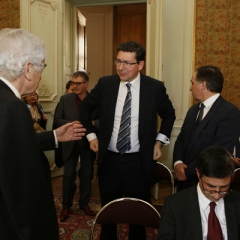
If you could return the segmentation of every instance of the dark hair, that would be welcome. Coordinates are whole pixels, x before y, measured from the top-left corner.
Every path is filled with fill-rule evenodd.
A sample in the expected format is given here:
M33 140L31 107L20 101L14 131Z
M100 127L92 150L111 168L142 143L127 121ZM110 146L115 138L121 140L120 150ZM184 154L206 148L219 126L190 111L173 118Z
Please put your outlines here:
M206 85L208 90L215 93L221 93L223 88L224 78L219 67L208 65L209 66L205 66L199 67L196 71L196 79L199 83L200 82L206 81Z
M72 78L78 78L79 76L83 77L83 78L85 82L89 81L89 78L87 74L85 73L87 72L82 71L78 71L74 73L73 72Z
M33 92L35 93L28 94L21 96L21 98L27 105L28 103L28 102L27 98L30 97L34 96L35 94L37 96L36 103L38 100L39 96L37 92Z
M144 61L145 61L145 53L146 55L144 47L140 44L134 41L126 41L128 42L121 43L117 48L117 54L119 51L128 52L135 52L135 57L137 61L137 62Z
M198 157L197 166L198 172L199 170L200 177L204 176L216 178L220 178L219 179L234 175L234 171L235 167L232 156L231 155L228 151L222 148L214 146L211 146L201 151L200 155Z
M66 84L66 89L69 89L72 84L72 81L70 79Z

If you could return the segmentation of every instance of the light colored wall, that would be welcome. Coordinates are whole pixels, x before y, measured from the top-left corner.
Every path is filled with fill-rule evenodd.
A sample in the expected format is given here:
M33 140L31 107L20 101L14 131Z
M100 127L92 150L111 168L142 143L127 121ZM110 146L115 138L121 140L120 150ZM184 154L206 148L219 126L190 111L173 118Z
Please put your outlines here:
M87 68L86 70L90 78L88 90L90 91L96 84L99 78L103 76L110 75L112 74L113 66L112 58L113 48L113 6L100 6L96 7L79 7L78 9L85 17L87 19L86 24L87 46Z
M46 69L43 72L41 81L38 88L39 96L39 100L43 107L45 112L48 116L47 130L52 129L53 116L56 105L63 92L63 88L65 81L65 70L67 74L65 67L66 62L71 65L66 59L68 55L64 49L64 45L67 39L63 37L64 29L65 31L64 19L65 13L68 9L62 0L53 0L55 1L47 0L34 0L28 1L24 0L20 0L20 26L25 29L31 32L40 38L45 41L47 55L45 61L47 65ZM44 153L47 155L51 168L54 168L54 151L48 151Z
M149 0L147 6L147 62L147 75L149 75L164 82L169 96L176 111L176 118L170 140L171 144L163 148L163 155L160 160L162 162L172 169L172 157L173 149L176 138L178 135L186 113L191 104L191 95L189 89L193 66L194 38L194 15L195 5L193 0L160 0L162 1Z

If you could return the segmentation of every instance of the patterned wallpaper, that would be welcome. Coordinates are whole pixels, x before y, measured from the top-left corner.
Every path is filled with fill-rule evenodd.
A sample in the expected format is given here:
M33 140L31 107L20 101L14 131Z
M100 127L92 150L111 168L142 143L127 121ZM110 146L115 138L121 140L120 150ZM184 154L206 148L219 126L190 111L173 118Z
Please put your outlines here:
M209 64L219 66L223 73L225 80L224 88L222 93L223 97L234 104L240 109L240 0L196 0L197 5L196 14L196 30L195 47L196 51L195 60L195 68Z
M0 0L0 29L5 28L19 28L20 26L20 0Z

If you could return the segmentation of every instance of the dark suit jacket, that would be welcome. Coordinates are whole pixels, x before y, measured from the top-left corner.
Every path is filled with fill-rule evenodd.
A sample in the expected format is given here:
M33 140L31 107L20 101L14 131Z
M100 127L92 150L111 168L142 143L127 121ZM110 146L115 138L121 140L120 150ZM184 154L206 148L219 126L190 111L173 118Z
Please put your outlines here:
M163 83L159 81L143 75L141 73L140 84L139 122L139 131L140 151L140 155L145 175L149 185L152 185L154 181L154 174L155 162L153 159L153 151L156 140L157 132L157 115L159 115L162 120L159 132L169 137L171 133L173 124L175 119L175 111L166 93L166 90ZM101 78L100 78L96 86L83 101L81 107L81 121L87 129L87 134L88 134L94 131L91 125L91 112L97 107L99 107L99 111L100 121L98 134L99 144L98 164L100 168L108 147L111 137L113 129L115 110L119 87L120 81L118 75L113 75Z
M200 211L196 186L188 188L173 195L166 197L164 201L164 205L161 212L159 231L158 235L157 240L202 240L202 229ZM237 192L231 192L230 194L224 197L225 209L226 220L227 224L228 238L230 240L240 240L240 194Z
M27 240L38 239L56 240L59 238L58 233L58 225L52 190L49 163L43 152L45 150L55 149L55 142L53 132L47 132L35 134L30 113L25 103L16 97L9 87L0 80L0 172L0 235L2 239L23 239Z
M76 103L76 94L73 92L61 96L60 100L56 108L54 116L53 129L57 128L67 123L75 121L79 121L80 118L78 109ZM64 164L60 161L66 161L71 153L74 147L75 143L75 141L70 141L68 142L60 143L58 148L55 151L55 161L57 166L60 167ZM86 146L89 148L89 144L85 136L80 141L85 141ZM92 114L92 119L96 119L98 117L96 112L95 111L93 116ZM95 127L94 130L95 132Z
M53 129L57 128L67 123L80 120L79 119L79 114L76 103L76 96L74 92L61 96L60 100L56 108L54 116ZM75 141L68 141L70 142L61 143L62 149L62 158L64 162L67 158L68 158L72 151L75 144ZM58 152L58 149L54 150Z
M215 145L227 149L231 154L235 145L240 134L240 112L237 107L222 98L222 96L219 96L205 117L198 126L194 132L194 134L192 137L192 141L188 141L191 134L191 131L194 125L199 108L199 104L193 105L188 111L185 119L180 133L175 143L173 157L173 163L178 160L182 160L188 167L185 171L187 178L192 180L197 179L195 168L196 168L197 158L200 152L205 148L211 145Z

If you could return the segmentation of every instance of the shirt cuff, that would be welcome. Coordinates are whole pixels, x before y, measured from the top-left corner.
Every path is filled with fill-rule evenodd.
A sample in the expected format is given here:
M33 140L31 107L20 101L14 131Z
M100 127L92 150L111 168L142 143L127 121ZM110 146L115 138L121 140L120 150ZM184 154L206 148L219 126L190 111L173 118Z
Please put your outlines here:
M176 165L180 163L184 163L180 160L176 161L174 164L174 169Z
M54 129L53 131L55 142L55 147L58 148L58 142L55 131Z
M86 136L89 142L98 137L96 135L95 133L91 133L87 135Z
M163 134L159 133L157 136L156 140L161 142L164 144L162 145L166 145L170 144L169 138L167 137Z

